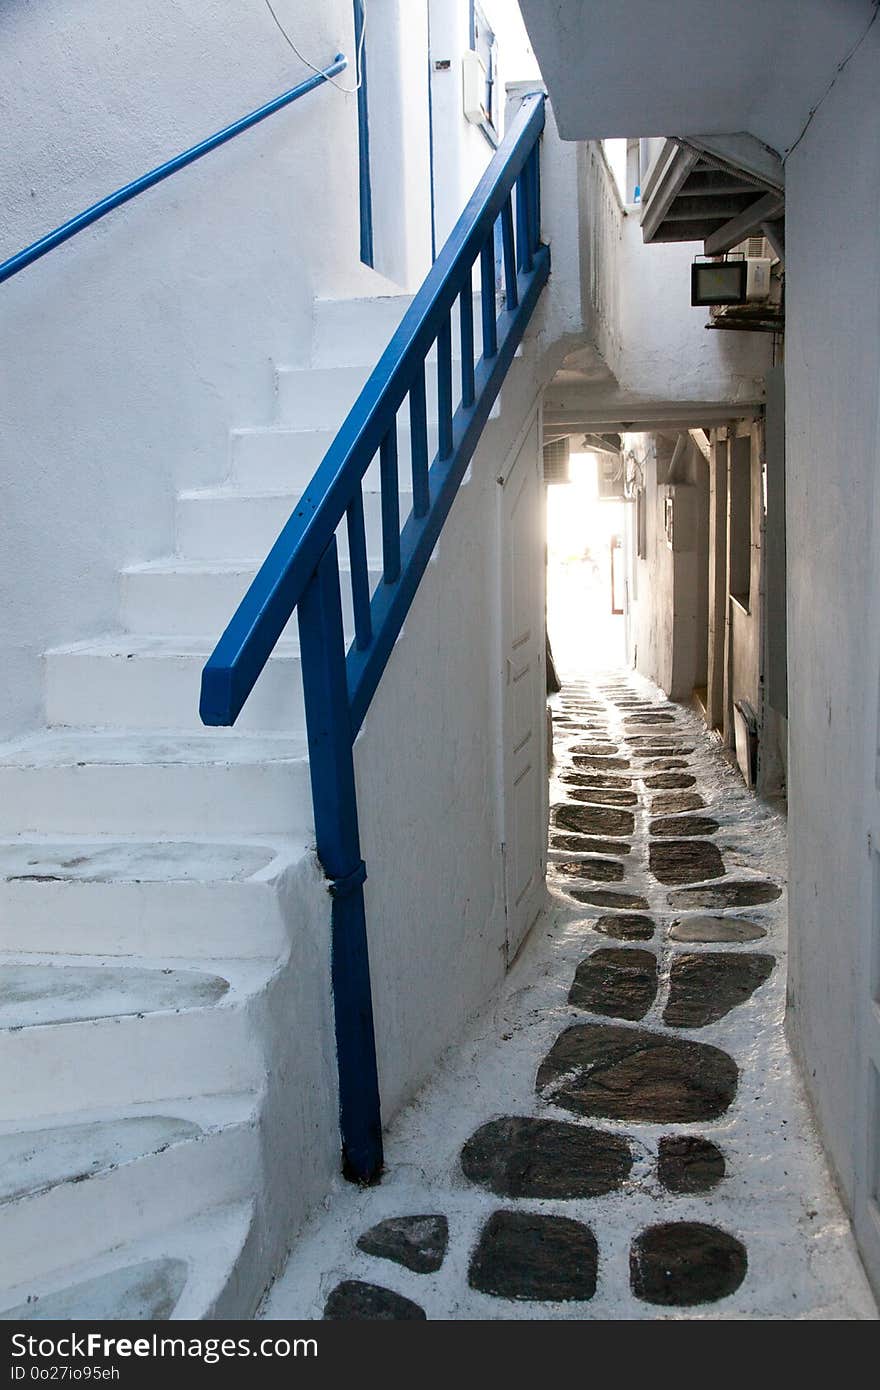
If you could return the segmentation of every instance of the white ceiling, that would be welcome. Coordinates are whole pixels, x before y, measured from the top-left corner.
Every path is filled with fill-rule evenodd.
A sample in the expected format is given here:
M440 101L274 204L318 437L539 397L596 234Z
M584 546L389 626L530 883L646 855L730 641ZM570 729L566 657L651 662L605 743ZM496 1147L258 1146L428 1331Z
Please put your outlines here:
M815 104L823 97L839 66L862 37L877 12L876 0L673 0L638 0L627 5L618 0L520 0L520 7L552 101L560 134L566 139L749 132L783 154L796 141Z

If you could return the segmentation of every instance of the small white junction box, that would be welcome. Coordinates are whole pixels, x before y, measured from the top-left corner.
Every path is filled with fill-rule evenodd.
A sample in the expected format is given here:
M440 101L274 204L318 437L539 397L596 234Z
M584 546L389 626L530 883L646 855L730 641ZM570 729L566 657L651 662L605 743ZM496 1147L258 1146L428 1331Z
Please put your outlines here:
M476 124L482 124L488 117L484 106L487 78L486 69L479 54L473 50L469 50L464 53L462 64L463 88L463 104L465 119Z

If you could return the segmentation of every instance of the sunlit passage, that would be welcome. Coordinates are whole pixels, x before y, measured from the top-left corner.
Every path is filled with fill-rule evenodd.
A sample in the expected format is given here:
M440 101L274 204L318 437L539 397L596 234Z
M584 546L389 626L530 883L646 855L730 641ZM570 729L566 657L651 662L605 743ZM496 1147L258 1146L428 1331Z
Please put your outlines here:
M552 483L547 489L548 635L558 677L565 679L586 671L619 667L625 665L625 577L624 554L625 504L622 498L622 482L614 474L620 466L613 456L579 452L569 457L569 482Z

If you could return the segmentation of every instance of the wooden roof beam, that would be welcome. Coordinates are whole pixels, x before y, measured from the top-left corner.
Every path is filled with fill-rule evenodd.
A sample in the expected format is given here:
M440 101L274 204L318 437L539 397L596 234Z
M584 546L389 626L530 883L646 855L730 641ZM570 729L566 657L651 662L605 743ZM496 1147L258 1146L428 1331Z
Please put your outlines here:
M777 193L768 193L759 198L743 211L705 238L704 249L706 255L719 255L733 247L760 228L764 222L775 220L784 208L784 196Z

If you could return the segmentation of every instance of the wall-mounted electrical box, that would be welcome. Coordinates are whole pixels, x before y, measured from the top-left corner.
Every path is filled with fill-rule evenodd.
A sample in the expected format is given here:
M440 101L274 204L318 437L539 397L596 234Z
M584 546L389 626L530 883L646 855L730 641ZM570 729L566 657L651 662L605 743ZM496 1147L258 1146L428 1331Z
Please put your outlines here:
M623 501L625 496L625 469L622 454L601 453L597 455L598 501Z
M662 493L664 533L667 545L673 552L685 552L694 550L696 545L696 490L691 484L666 485Z
M463 106L466 119L475 124L482 124L489 118L484 103L487 86L487 71L479 54L471 49L464 53L462 64L463 86Z
M664 499L664 528L666 543L670 549L674 549L674 498L672 494L667 494Z

